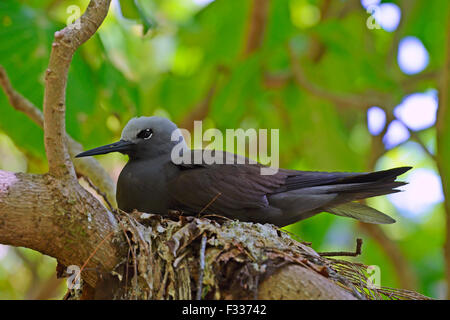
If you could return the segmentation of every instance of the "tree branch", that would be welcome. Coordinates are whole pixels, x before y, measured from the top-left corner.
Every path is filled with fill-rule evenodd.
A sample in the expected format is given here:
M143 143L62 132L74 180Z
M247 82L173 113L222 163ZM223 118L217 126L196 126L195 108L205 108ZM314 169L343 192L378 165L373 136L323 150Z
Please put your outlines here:
M117 207L115 195L115 185L109 174L106 171L94 157L87 157L85 158L76 158L74 161L75 168L78 175L89 177L95 185L107 195L107 198L113 206ZM44 118L42 112L31 102L15 90L12 86L4 68L0 64L0 85L3 89L9 101L13 108L24 113L40 127L43 128L44 124ZM67 134L68 150L71 158L74 159L75 156L84 150L81 144L74 140L71 136Z
M386 66L387 70L391 69L395 66L395 62L397 57L396 54L398 51L399 42L404 34L405 25L408 25L410 19L411 13L416 5L417 2L414 0L405 0L397 3L401 10L401 14L402 16L396 30L395 30L393 39L390 46L387 56Z
M16 110L20 111L25 114L39 126L42 128L43 126L44 118L42 112L36 107L27 99L15 90L12 86L5 69L0 64L0 85L3 89L10 103Z
M319 63L321 59L322 59L326 52L327 47L317 34L313 33L311 37L309 52L310 60L315 64ZM328 18L330 14L331 0L323 0L320 6L320 19L319 23L322 23Z
M357 300L352 294L338 286L316 272L296 265L288 265L279 271L272 277L261 283L258 293L258 299L269 300L295 299L300 300L316 300L320 299L331 300Z
M101 24L106 16L109 9L110 0L92 0L89 4L85 13L79 18L79 29L76 23L68 26L62 30L55 32L55 39L52 45L49 64L46 72L45 83L44 108L44 139L49 166L49 172L56 177L70 177L75 178L75 173L71 159L68 151L65 126L65 112L66 86L69 67L73 56L78 47L86 41L94 34Z
M56 33L46 77L46 86L44 102L44 133L46 150L50 169L49 174L35 175L0 171L0 243L29 247L57 258L64 266L73 264L106 273L104 278L114 280L118 287L104 287L111 298L128 284L128 262L126 258L126 249L131 249L136 254L133 277L135 285L134 297L145 298L159 297L176 298L188 298L192 296L191 283L195 283L196 251L196 241L205 231L213 241L205 243L206 269L204 280L218 294L211 297L255 297L247 291L250 287L261 298L281 298L294 299L319 298L338 299L361 298L366 288L359 277L354 283L333 269L333 262L323 258L310 248L294 241L272 226L231 221L220 225L214 221L187 217L174 221L155 215L136 213L143 219L139 221L127 214L121 215L120 222L125 236L132 244L132 248L127 248L125 238L117 238L120 229L114 216L108 211L88 192L78 184L68 150L65 128L65 91L69 65L75 50L95 32L107 14L110 1L92 0L81 20L81 29L66 28ZM98 272L84 271L82 277L92 287L96 287L99 279ZM121 282L110 271L127 271ZM361 285L359 293L354 290L357 285ZM124 270L116 268L118 264ZM115 233L116 237L108 238Z
M104 237L113 231L118 231L117 223L113 215L104 208L97 199L79 185L76 181L72 182L66 180L62 181L50 175L38 175L0 171L0 243L10 245L27 247L56 258L61 263L66 266L73 265L82 266L87 259ZM88 267L103 272L108 272L118 263L121 253L119 248L110 241L104 243L88 263ZM97 280L96 272L83 272L83 277L90 285L94 286Z
M249 21L248 33L247 37L245 50L244 55L247 56L257 50L262 44L264 38L264 34L266 26L268 11L269 11L270 1L268 0L253 0L252 2L251 15Z
M0 242L17 246L23 246L34 249L57 258L59 262L65 265L85 265L100 272L109 271L118 263L119 249L109 241L102 242L106 235L118 230L115 218L88 192L79 185L67 145L70 144L74 153L81 150L81 146L67 136L65 128L65 96L67 77L71 60L76 49L94 34L106 16L109 8L110 0L92 0L79 22L56 32L46 76L43 114L26 99L14 91L4 71L0 70L2 84L13 106L29 115L39 125L44 126L44 139L49 166L49 174L43 175L16 174L0 171ZM91 285L95 285L98 275L93 271L83 273L83 278ZM88 172L93 166L85 166L83 171Z

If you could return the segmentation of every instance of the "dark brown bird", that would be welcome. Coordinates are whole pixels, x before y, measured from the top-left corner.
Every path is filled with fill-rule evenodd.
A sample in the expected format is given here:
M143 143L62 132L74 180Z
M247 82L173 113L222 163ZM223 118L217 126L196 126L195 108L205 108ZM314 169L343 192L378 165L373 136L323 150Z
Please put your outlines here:
M117 151L129 155L129 160L119 176L116 196L119 208L127 212L135 209L144 212L167 215L169 210L177 210L189 215L206 214L217 214L233 219L284 226L310 217L323 211L342 216L353 218L364 222L382 224L395 223L394 219L374 209L353 201L370 197L399 192L396 188L407 183L395 181L397 177L412 168L402 167L370 173L318 172L281 169L274 175L262 175L261 170L264 166L244 158L246 164L225 164L208 164L203 161L197 164L193 161L195 153L203 155L204 150L188 150L176 125L167 119L159 117L141 117L131 119L123 130L121 140L115 143L90 150L76 156L80 157L104 154ZM220 151L214 151L212 155L235 160L240 156ZM180 140L172 141L174 131ZM180 153L172 151L181 146Z

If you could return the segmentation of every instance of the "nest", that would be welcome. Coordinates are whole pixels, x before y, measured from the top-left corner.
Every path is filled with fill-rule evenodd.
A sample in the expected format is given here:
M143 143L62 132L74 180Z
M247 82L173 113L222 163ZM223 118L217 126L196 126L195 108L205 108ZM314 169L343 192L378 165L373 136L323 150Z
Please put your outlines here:
M185 217L181 216L173 220L150 214L135 212L120 215L120 223L129 246L128 257L112 272L120 279L122 290L117 291L115 299L250 299L258 298L258 287L265 280L275 274L284 266L292 264L311 270L332 282L356 299L417 299L421 300L429 298L413 291L372 286L365 265L337 259L325 258L312 249L307 243L296 241L288 233L269 224L245 223L226 219Z

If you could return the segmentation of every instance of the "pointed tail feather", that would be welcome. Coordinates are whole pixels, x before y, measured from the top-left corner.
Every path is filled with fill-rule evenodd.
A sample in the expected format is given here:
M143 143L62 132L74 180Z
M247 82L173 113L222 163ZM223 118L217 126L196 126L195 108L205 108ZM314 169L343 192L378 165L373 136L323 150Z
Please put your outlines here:
M376 182L382 182L380 181L388 182L394 182L396 177L410 170L413 167L397 167L397 168L361 174L353 177L344 178L338 182L341 183L353 183Z
M343 204L332 207L325 207L324 211L337 215L346 217L350 217L363 222L377 224L390 224L395 223L395 220L387 215L373 208L354 202L349 202Z

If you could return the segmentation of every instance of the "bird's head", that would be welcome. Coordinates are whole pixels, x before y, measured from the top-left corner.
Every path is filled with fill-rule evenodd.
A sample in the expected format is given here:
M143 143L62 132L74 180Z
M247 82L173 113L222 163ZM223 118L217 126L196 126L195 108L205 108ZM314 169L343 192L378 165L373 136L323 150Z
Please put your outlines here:
M180 132L175 124L166 118L155 116L150 117L145 117L133 118L127 123L122 132L120 141L107 145L95 148L81 153L76 156L77 158L82 157L118 152L129 155L131 159L150 158L154 158L164 154L170 154L174 146L180 143L185 143ZM175 141L173 137L179 137Z

